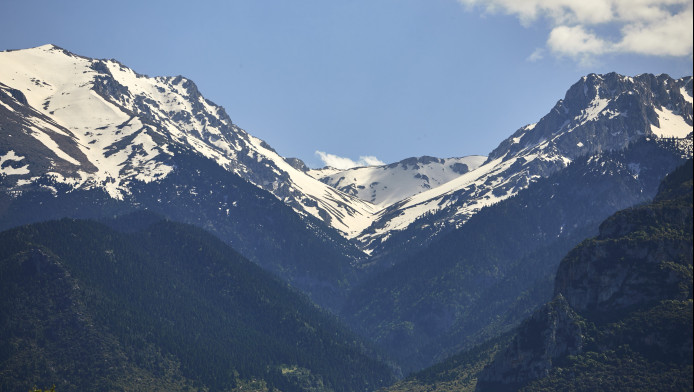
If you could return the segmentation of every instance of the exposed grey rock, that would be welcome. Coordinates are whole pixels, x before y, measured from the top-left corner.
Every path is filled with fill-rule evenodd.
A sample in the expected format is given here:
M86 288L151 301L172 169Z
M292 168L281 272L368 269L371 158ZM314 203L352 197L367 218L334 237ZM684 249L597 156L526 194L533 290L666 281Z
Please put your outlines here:
M689 125L692 125L692 105L685 100L680 93L681 88L691 92L692 78L673 79L666 75L643 74L632 78L613 73L602 75L591 74L583 78L568 90L564 99L558 101L554 108L531 129L521 128L489 154L489 161L502 157L508 158L528 147L551 140L551 144L559 154L571 158L607 150L622 149L636 139L652 134L650 124L659 125L655 109L667 108L681 114ZM601 112L590 115L600 100L608 100Z
M469 170L468 166L462 163L456 162L458 163L451 164L449 167L455 172L460 174L464 174L468 172Z
M555 361L567 355L574 355L580 353L584 345L583 333L585 328L581 317L573 311L564 297L560 295L537 311L519 327L517 335L506 350L496 356L493 362L482 371L478 379L478 391L514 391L527 382L547 375L552 367Z
M9 90L8 90L12 97L14 98L19 102L25 105L29 105L28 104L27 100L24 94L19 90L10 88Z
M306 171L310 170L302 160L298 158L292 158L285 158L285 161L289 164L294 168L303 172L308 172Z

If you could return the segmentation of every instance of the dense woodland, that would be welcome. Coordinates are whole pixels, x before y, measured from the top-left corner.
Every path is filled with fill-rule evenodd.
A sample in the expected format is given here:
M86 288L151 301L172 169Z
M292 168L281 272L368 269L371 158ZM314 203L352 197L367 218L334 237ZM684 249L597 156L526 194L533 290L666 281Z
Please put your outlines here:
M58 390L101 390L190 389L228 390L244 382L260 379L270 390L301 391L312 385L320 390L348 391L371 390L392 380L390 369L373 358L375 354L357 338L344 330L335 319L317 308L304 296L245 259L228 246L203 230L188 225L153 219L150 213L127 218L131 229L137 220L146 228L123 233L97 222L65 219L21 227L0 233L0 264L2 280L0 375L2 390L19 390L56 384Z

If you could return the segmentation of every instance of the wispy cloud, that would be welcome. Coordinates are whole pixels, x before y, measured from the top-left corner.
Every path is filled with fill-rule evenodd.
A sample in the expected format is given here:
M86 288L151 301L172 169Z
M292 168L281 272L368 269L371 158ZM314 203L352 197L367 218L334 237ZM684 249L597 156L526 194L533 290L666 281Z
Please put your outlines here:
M585 63L598 56L610 53L628 53L655 56L692 56L694 18L693 5L692 0L485 0L457 0L471 9L481 8L487 13L503 13L517 16L522 24L527 26L540 20L548 21L551 27L546 44L547 51L558 57L568 57ZM528 57L528 61L538 61L544 52L537 50ZM601 32L615 29L619 33L609 36Z
M355 161L349 158L339 156L320 151L316 151L315 153L324 163L327 166L339 169L347 169L362 166L374 166L385 165L385 163L374 156L360 156L359 160Z
M526 59L531 62L535 62L540 60L544 57L545 49L543 48L538 48Z

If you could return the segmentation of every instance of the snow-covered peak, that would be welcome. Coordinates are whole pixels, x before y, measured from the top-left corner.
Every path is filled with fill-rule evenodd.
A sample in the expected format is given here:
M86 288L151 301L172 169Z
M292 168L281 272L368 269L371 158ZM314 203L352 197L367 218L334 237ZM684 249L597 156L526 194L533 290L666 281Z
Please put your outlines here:
M606 149L624 148L634 140L648 135L673 136L682 135L673 129L692 126L692 105L691 100L692 78L673 79L666 75L643 74L635 77L629 77L613 73L603 75L589 74L570 87L563 99L558 101L554 108L530 129L521 128L513 137L502 142L489 156L490 160L506 156L515 156L523 150L532 149L546 141L545 147L556 149L558 154L570 157L598 152ZM669 125L674 119L673 115L679 117L683 123ZM662 131L660 121L662 116L667 131ZM609 123L609 130L603 127Z
M483 156L473 156L446 159L425 156L417 158L409 158L389 165L361 167L342 170L327 168L309 171L309 174L327 184L346 193L351 194L368 201L380 208L384 208L394 203L421 192L438 187L478 167L487 159Z
M377 248L393 231L406 229L422 215L440 214L440 227L461 225L481 208L514 195L534 181L565 167L578 156L622 148L641 137L680 137L692 134L692 77L674 80L666 75L627 77L615 74L588 75L575 84L547 115L534 124L522 127L487 156L442 159L426 157L408 159L389 165L357 168L346 170L308 170L299 160L285 159L266 143L236 126L223 108L204 98L194 83L185 77L146 77L113 60L97 60L76 55L50 44L30 49L0 52L0 191L11 193L43 186L39 179L48 177L69 188L101 188L114 198L128 197L134 183L150 183L164 179L176 170L177 153L183 151L197 154L269 192L304 216L312 216L350 238L357 238L367 251Z
M437 214L439 227L460 226L482 208L517 194L539 178L547 176L565 167L576 157L623 148L644 137L686 137L692 133L692 78L673 79L665 75L656 76L645 74L632 78L613 73L605 75L592 74L582 78L568 90L564 99L560 100L550 112L536 123L522 127L491 152L486 162L478 168L439 186L414 195L385 208L371 226L358 237L366 249L378 249L394 230L406 229L419 218L426 215ZM691 140L684 140L690 147L682 149L691 151Z
M7 86L5 95L9 101L13 90L25 96L26 104L12 102L0 108L8 113L21 113L22 122L15 131L31 138L18 145L4 132L0 153L9 160L16 156L8 154L11 149L17 157L35 155L36 146L41 146L43 153L56 157L39 165L28 165L26 169L6 170L13 180L2 186L18 191L31 186L37 178L47 175L74 187L103 188L115 199L129 195L131 182L159 181L175 169L175 151L182 149L191 151L213 160L222 167L267 190L302 214L311 215L349 236L357 234L371 222L376 209L372 204L334 189L290 165L267 144L235 126L224 110L202 96L193 82L183 77L148 77L139 74L114 60L99 60L78 56L53 45L45 45L31 49L0 52L0 82Z

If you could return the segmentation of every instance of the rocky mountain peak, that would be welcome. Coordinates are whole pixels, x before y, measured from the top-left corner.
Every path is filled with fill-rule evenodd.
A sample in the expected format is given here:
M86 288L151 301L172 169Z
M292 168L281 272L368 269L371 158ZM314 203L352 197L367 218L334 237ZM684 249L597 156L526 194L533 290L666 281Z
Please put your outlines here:
M563 169L577 158L612 151L620 151L639 140L646 138L676 138L682 140L683 151L691 151L692 115L691 77L673 79L666 75L645 74L633 77L611 73L606 75L590 74L577 81L547 114L536 123L522 127L493 150L482 165L438 187L427 190L386 207L367 230L358 237L364 246L379 248L398 245L389 244L383 245L382 236L396 237L389 234L394 230L404 230L415 225L415 221L432 213L437 214L438 220L435 231L426 226L428 237L462 225L482 208L512 196L539 179Z
M293 208L302 216L312 216L347 235L358 232L371 218L374 212L371 204L325 185L289 164L265 142L253 137L233 123L223 108L204 98L195 83L184 77L149 77L139 74L115 60L100 60L81 57L49 45L37 48L0 53L0 81L8 85L8 97L25 95L26 111L43 119L38 130L30 121L23 121L18 132L31 128L25 142L18 145L12 140L5 140L6 133L1 134L0 153L4 156L11 151L18 156L45 155L58 158L42 166L30 164L21 182L17 170L6 170L13 180L2 190L23 192L37 185L26 179L49 175L72 188L103 188L114 198L121 199L131 192L133 181L151 182L161 180L173 172L177 164L173 160L177 151L191 152L211 160L221 167L268 191ZM10 109L9 117L20 114L14 109ZM63 162L73 163L68 169L58 169L67 167ZM73 168L79 161L81 168Z
M407 158L402 160L388 165L389 168L394 168L398 166L402 166L406 171L409 167L413 167L415 170L419 169L419 165L426 165L432 163L443 163L444 161L443 159L429 156L422 156L420 157L413 157Z
M583 77L569 88L564 98L558 101L554 108L536 124L520 128L508 139L502 142L489 156L489 161L499 158L507 159L530 149L554 149L560 154L569 158L607 150L620 149L641 137L657 134L653 127L662 128L660 121L663 112L680 116L687 125L692 126L692 107L691 78L673 79L667 75L642 74L636 77L629 77L613 73L603 75L591 74Z
M308 172L310 169L301 159L292 157L290 158L285 158L285 161L294 168L300 171L304 172Z

